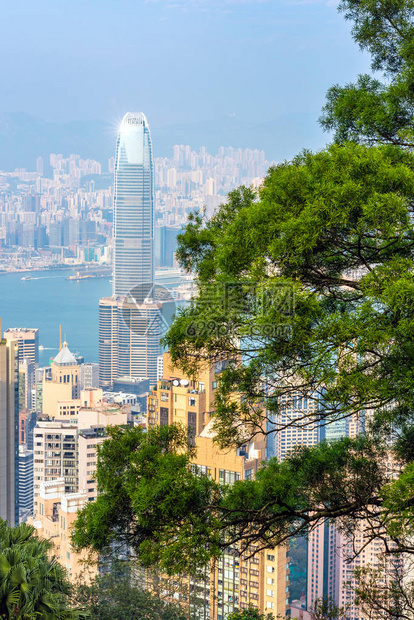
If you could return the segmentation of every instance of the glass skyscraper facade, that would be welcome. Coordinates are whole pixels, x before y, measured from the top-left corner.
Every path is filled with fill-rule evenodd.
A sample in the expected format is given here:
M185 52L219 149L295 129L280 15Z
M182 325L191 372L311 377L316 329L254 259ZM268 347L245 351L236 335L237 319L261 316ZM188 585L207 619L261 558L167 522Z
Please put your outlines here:
M123 118L118 135L116 149L114 189L114 259L113 296L124 296L129 293L134 297L138 296L137 303L141 302L150 293L154 277L153 245L154 241L154 171L151 135L146 117L141 113L128 113Z
M114 190L114 227L113 232L114 250L113 297L100 299L99 308L99 384L108 390L119 376L146 377L153 385L157 378L157 359L161 352L160 339L162 332L162 313L163 303L153 299L154 265L154 177L152 143L148 122L143 113L129 113L124 116L118 134L116 148Z

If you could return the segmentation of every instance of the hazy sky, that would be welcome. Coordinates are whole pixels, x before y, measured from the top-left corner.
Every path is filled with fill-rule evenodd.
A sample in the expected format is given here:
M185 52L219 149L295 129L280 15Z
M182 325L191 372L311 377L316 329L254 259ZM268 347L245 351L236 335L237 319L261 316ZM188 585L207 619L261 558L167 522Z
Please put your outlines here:
M337 2L321 0L16 0L5 0L2 11L0 112L27 112L48 121L61 121L99 119L115 123L128 110L144 110L153 125L160 126L178 123L191 123L233 115L240 119L270 121L287 113L319 112L327 89L334 82L343 83L355 79L356 74L368 70L369 58L360 52L350 35L350 26L337 11Z

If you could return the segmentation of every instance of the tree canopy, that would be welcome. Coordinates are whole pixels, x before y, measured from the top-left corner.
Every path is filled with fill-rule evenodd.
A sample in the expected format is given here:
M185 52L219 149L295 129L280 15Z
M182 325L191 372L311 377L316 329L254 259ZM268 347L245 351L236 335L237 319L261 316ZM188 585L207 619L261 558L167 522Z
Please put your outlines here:
M75 589L74 601L77 606L81 606L86 609L90 620L187 620L188 616L178 604L164 601L154 593L145 590L139 580L134 575L134 567L124 562L117 562L111 566L111 570L98 576L90 585L80 584Z
M368 51L371 55L374 75L360 75L356 83L343 86L336 85L329 89L321 121L322 127L333 132L336 142L354 141L370 145L379 144L393 144L405 149L412 149L414 142L413 124L414 114L414 0L341 0L339 7L346 19L353 22L352 35L362 50Z

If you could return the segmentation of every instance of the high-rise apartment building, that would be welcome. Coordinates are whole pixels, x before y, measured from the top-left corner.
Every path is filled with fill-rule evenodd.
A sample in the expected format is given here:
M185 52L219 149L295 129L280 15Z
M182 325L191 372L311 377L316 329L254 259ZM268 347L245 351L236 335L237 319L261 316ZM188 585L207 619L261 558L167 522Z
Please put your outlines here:
M26 358L37 367L39 363L39 329L23 328L10 328L4 331L4 338L7 340L18 341L18 357L19 363L23 363Z
M146 117L141 113L128 113L123 118L118 135L116 148L114 190L114 216L113 239L114 248L113 275L113 294L111 298L101 298L99 306L99 345L100 387L110 388L118 377L126 375L134 377L147 377L155 384L157 373L157 357L161 351L159 342L162 332L162 301L158 301L154 292L154 172L151 135Z
M35 372L35 365L28 358L24 358L23 362L19 362L19 411L31 411L33 403L33 391Z
M280 408L279 412L274 421L274 428L276 431L274 435L274 453L278 460L282 461L288 453L292 451L296 446L305 446L309 447L317 445L323 437L324 429L319 423L318 416L318 412L321 406L319 398L315 395L311 394L307 396L303 396L298 393L281 397Z
M71 543L71 529L79 511L88 502L88 497L85 491L70 493L65 492L65 481L62 477L55 480L41 483L38 498L38 509L35 519L28 520L36 529L37 536L51 540L54 544L53 552L59 562L66 570L70 579L74 581L81 578L83 583L89 583L97 573L97 565L90 562L89 552L85 551L78 553L73 550Z
M18 344L17 340L1 338L1 319L0 322L0 517L13 525L18 522L18 449L19 441L18 426L19 422L18 415Z
M261 463L266 457L266 441L264 437L259 437L237 450L220 450L213 442L215 433L213 428L211 414L214 409L214 393L218 384L218 376L225 366L222 362L213 363L199 370L196 378L187 377L179 368L174 367L168 354L163 354L163 377L157 381L157 388L148 395L148 424L161 426L177 423L185 425L189 431L189 441L195 445L194 472L200 471L210 476L220 484L231 484L239 480L250 479L254 477ZM224 620L233 610L252 607L273 615L285 615L288 580L286 565L286 547L280 547L261 552L249 557L255 550L252 545L248 553L242 554L236 544L227 550L212 569L206 568L205 580L196 582L189 580L189 592L193 594L194 604L200 607L200 617L204 620Z
M33 514L33 473L34 455L32 450L28 450L27 446L23 444L19 446L18 466L19 484L19 522L26 521L27 517Z
M35 513L38 508L37 502L41 483L64 478L65 482L65 492L72 493L77 491L78 475L78 452L77 448L78 438L77 428L70 425L70 423L57 421L39 421L34 430L34 495Z
M97 447L107 438L106 427L111 426L127 425L131 422L130 407L103 403L92 403L80 408L76 425L59 421L39 421L34 431L35 449L34 476L34 490L35 502L33 519L29 520L35 527L40 537L53 539L55 553L60 563L68 570L71 579L75 579L81 574L84 581L94 576L98 570L96 564L86 565L86 552L77 553L72 549L70 539L70 529L80 509L88 502L96 498L98 492L96 479Z
M79 374L79 379L80 389L82 390L86 388L95 388L99 387L99 365L96 363L84 363L80 365Z

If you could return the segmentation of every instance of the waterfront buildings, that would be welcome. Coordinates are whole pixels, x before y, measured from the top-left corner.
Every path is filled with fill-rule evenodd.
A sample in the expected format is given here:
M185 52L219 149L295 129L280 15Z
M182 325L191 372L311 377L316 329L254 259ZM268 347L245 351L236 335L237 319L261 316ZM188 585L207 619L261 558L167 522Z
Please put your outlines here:
M5 519L12 525L18 522L18 448L19 442L18 425L19 421L18 416L18 340L1 338L1 322L0 318L0 518Z
M59 264L87 264L95 269L98 264L109 265L111 261L113 215L112 210L114 193L113 182L115 158L111 158L107 167L98 162L76 155L51 154L49 170L38 167L36 172L29 172L22 168L0 174L0 270L30 270L46 268ZM158 157L154 159L154 193L156 213L155 228L155 266L171 266L174 262L177 233L191 211L207 208L209 215L223 201L229 191L241 185L258 185L270 165L262 151L221 147L217 153L208 153L204 147L196 151L188 145L176 145L170 157ZM95 176L86 180L87 175Z

